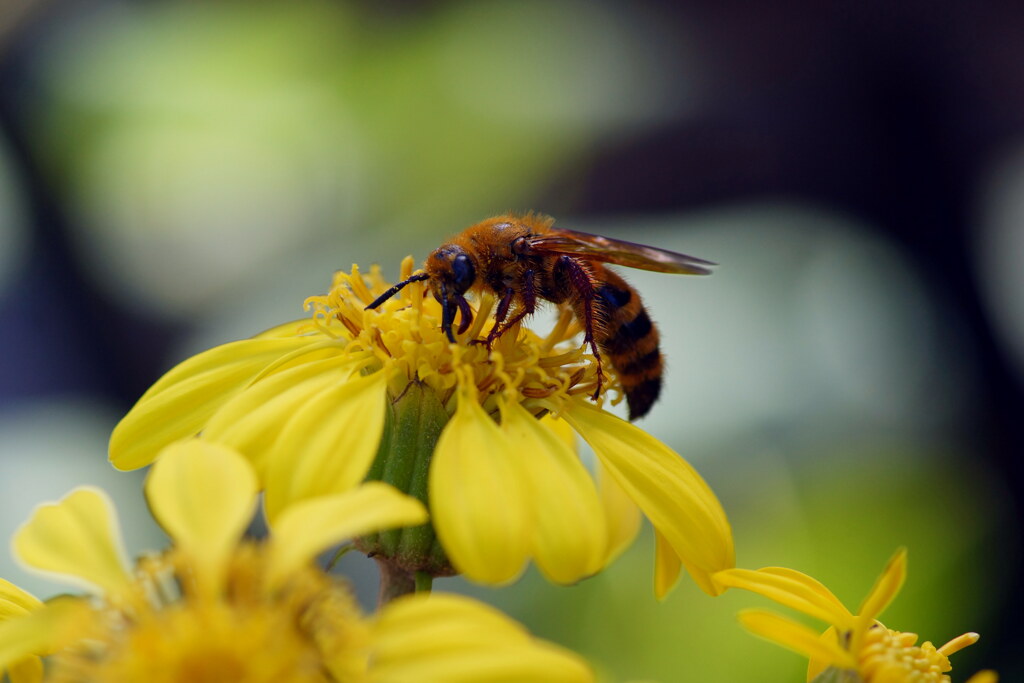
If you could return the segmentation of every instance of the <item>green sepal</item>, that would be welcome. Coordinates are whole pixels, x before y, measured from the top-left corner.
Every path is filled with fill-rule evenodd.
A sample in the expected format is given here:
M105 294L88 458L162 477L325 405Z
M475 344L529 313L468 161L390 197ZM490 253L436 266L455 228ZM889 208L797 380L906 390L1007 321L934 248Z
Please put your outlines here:
M427 489L430 464L437 441L449 417L437 394L426 385L413 381L388 407L382 439L376 458L367 475L367 480L378 480L390 484L400 491L416 498L429 508ZM434 577L452 575L456 573L436 536L434 528L429 521L422 525L386 531L360 538L356 544L361 550L379 561L388 563L392 569L415 574L424 574Z
M830 667L822 672L809 683L863 683L863 679L857 671L849 669L841 669L834 667Z

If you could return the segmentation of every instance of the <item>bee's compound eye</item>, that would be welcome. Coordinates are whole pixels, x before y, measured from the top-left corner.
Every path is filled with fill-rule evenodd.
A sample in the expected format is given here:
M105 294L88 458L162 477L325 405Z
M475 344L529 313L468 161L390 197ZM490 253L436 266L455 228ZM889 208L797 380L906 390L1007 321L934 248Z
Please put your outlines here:
M461 294L468 290L475 280L476 275L474 266L467 254L459 254L452 262L453 283L457 292Z

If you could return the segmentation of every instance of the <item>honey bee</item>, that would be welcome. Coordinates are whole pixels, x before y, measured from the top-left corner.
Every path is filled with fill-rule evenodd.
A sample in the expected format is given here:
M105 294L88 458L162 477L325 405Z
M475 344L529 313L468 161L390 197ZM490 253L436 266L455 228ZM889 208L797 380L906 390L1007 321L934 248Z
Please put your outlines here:
M583 326L585 346L589 345L597 361L597 388L592 397L596 400L603 386L602 351L618 375L627 402L630 421L645 416L660 394L663 371L658 332L636 290L603 264L613 264L657 272L700 275L709 274L714 263L675 252L601 236L553 227L554 219L533 213L524 215L508 214L493 217L471 226L429 254L422 272L394 285L365 308L373 310L412 282L429 281L430 290L442 307L442 328L451 343L470 326L473 314L465 295L490 290L498 299L493 326L484 342L489 349L492 343L522 319L534 313L540 300L568 306ZM460 316L458 331L453 331L456 313Z

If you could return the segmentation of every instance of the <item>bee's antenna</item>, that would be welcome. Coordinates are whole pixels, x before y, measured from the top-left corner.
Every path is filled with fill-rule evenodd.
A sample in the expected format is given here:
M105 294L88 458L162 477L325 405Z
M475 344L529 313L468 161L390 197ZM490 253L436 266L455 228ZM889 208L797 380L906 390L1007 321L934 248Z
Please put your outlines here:
M412 283L429 279L429 274L424 273L414 275L407 279L394 285L372 302L366 306L364 310L374 309L396 294L407 285Z

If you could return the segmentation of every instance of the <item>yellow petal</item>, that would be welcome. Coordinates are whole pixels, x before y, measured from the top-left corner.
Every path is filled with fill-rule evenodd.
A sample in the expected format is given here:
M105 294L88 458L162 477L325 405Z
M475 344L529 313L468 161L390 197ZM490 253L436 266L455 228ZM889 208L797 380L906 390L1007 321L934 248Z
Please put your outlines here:
M68 645L80 635L83 621L91 617L91 609L85 601L78 598L58 597L27 614L0 623L0 672L7 668L13 679L15 671L27 681L40 680L31 678L38 669L31 659L37 659L36 655L48 654Z
M574 452L557 433L537 420L517 402L502 405L502 430L510 443L514 443L518 457L516 461L528 486L527 495L535 512L531 531L532 553L539 569L552 581L560 583L573 583L600 570L603 566L607 544L607 528L594 482Z
M155 518L191 560L201 590L215 592L221 584L228 558L251 520L255 506L258 484L251 466L239 453L221 445L193 439L166 447L146 478L145 489L148 502Z
M28 521L17 530L12 541L12 548L17 558L26 566L52 574L62 580L89 590L101 590L112 596L118 595L128 587L130 578L120 533L112 503L106 493L91 487L78 487L58 502L39 506Z
M268 580L271 589L276 588L294 569L311 561L318 553L343 540L384 529L421 524L427 520L426 508L417 500L403 494L387 484L376 482L368 482L344 493L302 501L285 509L274 524Z
M385 421L387 377L383 371L366 376L338 382L309 397L285 425L268 456L265 506L268 519L273 523L286 507L299 501L349 490L363 480L379 448Z
M608 531L608 541L605 552L604 566L608 566L613 561L632 544L639 532L642 520L640 510L630 497L608 472L599 460L596 465L599 495Z
M37 598L9 581L0 578L0 621L21 616L42 606L42 602Z
M675 584L682 569L682 564L677 554L661 533L655 530L656 547L655 566L655 578L654 582L655 594L659 600L664 598Z
M757 570L735 569L725 570L714 575L715 581L726 587L733 587L751 591L845 630L852 627L853 617L837 598L822 584L808 575L790 569L778 567L770 567Z
M515 461L520 455L500 429L470 394L475 388L461 390L457 410L440 435L428 475L428 492L433 523L446 552L456 568L473 581L490 584L508 583L522 572L529 551L528 528L532 515L530 505L524 496L525 486L521 469Z
M109 459L116 468L126 470L140 468L152 462L161 448L180 439L195 435L218 408L240 391L270 363L292 351L312 344L308 338L271 338L243 340L219 346L187 359L169 371L148 390L113 430L109 447Z
M998 676L995 671L986 670L984 671L980 671L968 679L967 683L998 683Z
M628 422L603 411L583 400L573 400L562 415L592 447L604 466L633 499L673 548L697 583L707 592L713 595L719 592L710 577L714 572L734 566L734 551L731 529L719 501L701 477L683 458L656 439Z
M304 332L308 332L313 325L311 319L307 317L277 325L266 330L254 336L255 339L276 338L290 338L302 335Z
M839 640L836 627L830 625L818 638L825 643L828 649L823 652L809 657L806 680L809 683L819 677L827 670L836 667L834 651L830 648L833 646L838 646L845 651L851 653L854 651L849 647L848 640L846 646L839 645Z
M740 613L739 618L744 627L759 636L811 659L827 662L829 666L836 666L842 668L856 668L856 662L852 655L841 647L834 639L822 638L820 634L797 622L766 611L756 610L746 610Z
M866 620L873 621L878 618L899 592L906 578L907 564L907 552L905 548L900 548L889 561L870 592L861 605L858 611L858 616Z
M593 673L585 662L573 653L532 637L519 625L492 608L466 597L435 594L428 596L422 594L403 597L387 605L382 611L372 633L371 660L371 681L444 681L448 683L475 683L537 681L593 681Z
M12 683L42 683L44 674L44 670L42 660L39 656L30 656L12 663L7 672L9 678Z
M299 365L263 378L252 384L221 407L203 428L203 439L223 444L237 450L249 459L261 480L266 480L268 459L286 423L327 387L338 387L347 381L353 365L352 358L337 355L324 359L310 360Z

